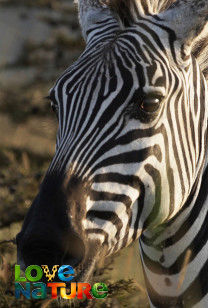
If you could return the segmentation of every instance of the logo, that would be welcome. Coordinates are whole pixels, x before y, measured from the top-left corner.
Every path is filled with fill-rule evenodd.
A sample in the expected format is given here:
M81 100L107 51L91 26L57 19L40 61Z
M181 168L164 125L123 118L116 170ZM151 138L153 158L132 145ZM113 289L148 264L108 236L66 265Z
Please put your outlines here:
M31 265L26 268L25 272L25 276L21 277L21 272L20 265L15 265L15 295L16 299L20 299L21 295L28 299L44 299L48 298L57 299L59 296L64 299L68 300L76 298L82 300L84 296L88 299L101 299L105 298L108 294L108 286L104 283L96 283L91 287L90 283L71 282L74 278L75 273L73 267L69 265L63 265L59 267L59 265L54 265L50 272L48 265L37 266L39 265ZM40 282L44 274L48 282L49 283ZM58 277L61 282L53 282L56 276L57 272Z
M52 281L55 277L55 275L58 269L59 265L57 265L53 266L52 270L52 274L51 275L49 269L47 265L42 265L42 267L44 271L46 278L48 278L48 281Z

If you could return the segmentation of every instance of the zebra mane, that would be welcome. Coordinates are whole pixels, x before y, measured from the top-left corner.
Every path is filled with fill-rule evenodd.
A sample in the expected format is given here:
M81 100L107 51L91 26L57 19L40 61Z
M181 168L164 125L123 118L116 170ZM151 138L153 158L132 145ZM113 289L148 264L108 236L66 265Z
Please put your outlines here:
M125 26L131 25L140 14L147 15L153 14L157 14L169 8L177 0L101 0L101 2L107 4L110 8L118 17L121 23ZM192 50L192 54L195 56L208 83L208 25L206 25L202 32L196 38L193 44Z
M117 13L121 20L122 21L123 21L123 17L127 17L128 16L132 19L134 18L135 14L135 9L140 12L146 15L159 13L165 10L173 4L176 0L108 0L104 1L101 2L104 2L112 9Z

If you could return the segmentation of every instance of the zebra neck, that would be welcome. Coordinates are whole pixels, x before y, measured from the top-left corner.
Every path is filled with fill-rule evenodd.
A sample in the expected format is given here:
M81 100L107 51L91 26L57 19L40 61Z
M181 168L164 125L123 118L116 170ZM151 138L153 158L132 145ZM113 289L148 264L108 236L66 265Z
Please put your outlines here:
M189 206L176 217L170 224L165 226L163 231L160 231L157 235L150 237L150 234L142 236L140 240L140 247L144 270L144 273L148 291L153 307L167 307L167 305L172 305L175 307L191 307L196 304L200 303L199 307L208 307L208 222L208 165L205 166L202 178L199 182L192 197L193 203L189 199ZM197 197L195 194L197 191Z

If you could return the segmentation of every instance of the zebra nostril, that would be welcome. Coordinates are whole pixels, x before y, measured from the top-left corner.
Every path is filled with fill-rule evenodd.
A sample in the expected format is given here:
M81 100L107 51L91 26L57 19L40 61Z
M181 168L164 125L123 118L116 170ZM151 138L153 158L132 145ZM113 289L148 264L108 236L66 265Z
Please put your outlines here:
M25 243L22 245L21 252L22 257L24 262L26 266L33 265L43 265L45 264L50 265L54 265L59 264L56 262L60 262L62 258L63 252L59 247L53 243L44 242L39 240L40 241L34 241L31 243Z
M84 255L84 245L82 240L74 233L71 233L61 238L57 238L52 241L38 237L31 236L26 239L24 237L18 240L18 249L20 258L26 267L30 265L46 265L50 266L57 265L70 265L74 267L78 266L82 262Z
M31 235L26 234L22 234L22 236L18 238L18 251L20 256L23 260L26 265L32 265L38 264L36 265L44 264L45 261L49 262L52 258L52 263L56 257L57 259L62 252L57 236L52 239L48 237L41 235L41 234L38 236L33 233L29 234Z

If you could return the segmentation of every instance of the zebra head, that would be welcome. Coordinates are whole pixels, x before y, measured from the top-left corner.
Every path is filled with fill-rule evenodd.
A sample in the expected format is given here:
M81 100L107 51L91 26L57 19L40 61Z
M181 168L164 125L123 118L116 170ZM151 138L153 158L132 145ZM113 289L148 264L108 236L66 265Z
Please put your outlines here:
M86 49L76 62L62 74L50 92L50 99L59 121L56 152L35 199L25 219L21 232L17 238L19 261L26 265L33 264L71 264L79 269L79 279L87 279L99 259L115 252L128 245L142 234L154 234L159 228L173 219L186 203L193 189L197 190L205 160L205 153L207 118L207 107L204 102L207 97L206 81L197 62L191 53L195 37L201 32L206 22L208 7L208 1L177 1L165 11L146 14L146 7L139 1L116 1L80 0L78 4L81 27L86 41Z

